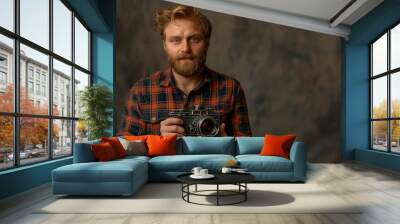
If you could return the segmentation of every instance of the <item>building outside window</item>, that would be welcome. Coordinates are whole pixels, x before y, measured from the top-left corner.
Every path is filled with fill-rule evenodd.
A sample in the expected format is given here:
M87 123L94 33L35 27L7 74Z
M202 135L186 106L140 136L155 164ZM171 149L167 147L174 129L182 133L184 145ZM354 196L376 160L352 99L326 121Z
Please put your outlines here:
M57 103L58 99L58 89L55 89L54 92L54 102L52 103Z
M29 94L33 94L34 92L34 85L32 81L29 81L28 84L28 92Z
M3 54L0 54L0 90L5 91L6 86L7 84L7 56Z
M42 82L44 82L45 84L46 80L46 74L44 73L43 72L41 76L42 78Z
M39 81L40 81L40 70L37 69L36 72L36 80Z
M34 74L33 67L31 66L29 66L28 75L29 73L29 79L32 80L34 79Z
M5 86L7 83L7 75L4 71L0 71L0 84Z
M42 85L42 96L44 96L45 98L46 94L46 86Z
M36 95L40 96L39 95L41 94L40 89L40 84L36 84Z
M2 54L0 54L0 67L6 68L7 66L7 59L6 55Z

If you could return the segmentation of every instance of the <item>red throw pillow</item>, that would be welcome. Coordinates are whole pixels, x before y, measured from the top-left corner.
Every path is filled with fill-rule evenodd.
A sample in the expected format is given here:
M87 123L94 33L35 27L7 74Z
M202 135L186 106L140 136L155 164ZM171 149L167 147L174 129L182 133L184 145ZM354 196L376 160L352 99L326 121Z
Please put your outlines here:
M149 135L141 135L137 136L133 135L127 135L123 136L120 136L123 138L130 141L134 141L139 140L145 142L148 136Z
M262 149L260 153L260 155L265 156L278 156L283 157L289 159L290 157L290 149L295 139L296 139L296 135L291 135L293 134L279 136L266 134L264 137L264 144Z
M118 158L125 157L126 155L126 151L123 147L119 140L118 141L118 137L103 137L101 140L101 142L106 142L110 143L117 157Z
M148 135L146 142L147 142L148 152L148 156L155 157L153 156L170 155L175 155L176 153L176 143L177 135L164 136L154 135Z
M107 161L112 160L117 158L117 157L113 148L111 144L107 142L103 142L103 143L96 144L92 144L91 147L91 149L97 161Z

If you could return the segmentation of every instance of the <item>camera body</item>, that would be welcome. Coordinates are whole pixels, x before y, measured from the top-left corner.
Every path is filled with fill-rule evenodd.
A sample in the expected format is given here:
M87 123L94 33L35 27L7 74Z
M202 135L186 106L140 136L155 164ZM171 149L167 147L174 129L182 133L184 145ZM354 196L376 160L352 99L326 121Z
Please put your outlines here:
M183 127L185 130L185 136L217 136L219 132L220 118L219 114L215 112L210 109L201 109L197 108L191 109L175 109L169 112L169 116L179 118L183 120Z

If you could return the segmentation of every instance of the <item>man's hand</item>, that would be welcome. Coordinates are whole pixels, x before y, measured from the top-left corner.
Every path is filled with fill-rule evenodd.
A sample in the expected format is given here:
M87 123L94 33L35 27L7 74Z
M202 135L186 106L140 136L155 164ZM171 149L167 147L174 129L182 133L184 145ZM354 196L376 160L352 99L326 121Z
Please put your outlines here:
M222 123L220 126L219 131L219 136L227 136L227 134L225 130L226 125L224 124L226 123Z
M160 122L160 132L162 136L176 134L179 136L183 136L185 132L184 128L180 125L183 125L183 120L180 119L175 117L170 117Z

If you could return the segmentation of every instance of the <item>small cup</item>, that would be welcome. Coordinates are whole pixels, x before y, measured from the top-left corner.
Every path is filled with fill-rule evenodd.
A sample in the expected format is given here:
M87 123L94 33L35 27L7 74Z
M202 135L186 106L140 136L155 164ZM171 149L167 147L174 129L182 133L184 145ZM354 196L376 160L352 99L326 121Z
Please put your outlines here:
M202 167L196 167L192 168L191 172L195 175L199 176L200 175L201 175L200 171L202 170Z
M208 174L208 169L201 169L200 172L200 176L207 176Z
M233 170L231 168L227 167L222 167L222 168L221 172L224 173L229 173Z

